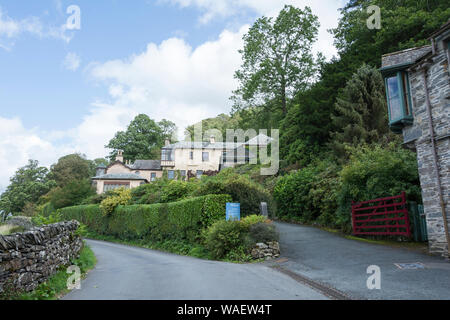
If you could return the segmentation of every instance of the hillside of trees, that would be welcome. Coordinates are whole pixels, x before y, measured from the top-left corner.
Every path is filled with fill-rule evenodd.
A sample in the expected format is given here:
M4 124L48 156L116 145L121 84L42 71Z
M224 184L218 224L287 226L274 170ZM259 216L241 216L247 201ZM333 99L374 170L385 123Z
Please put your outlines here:
M339 54L328 62L322 54L314 54L312 49L318 35L319 21L308 7L300 8L285 6L275 18L261 17L253 24L244 38L244 47L239 51L242 57L241 67L234 74L239 84L230 98L233 103L232 113L202 120L203 130L216 129L225 134L225 129L280 129L280 147L281 167L277 177L260 177L257 172L260 166L252 168L245 166L234 169L237 173L262 185L273 198L277 214L280 218L341 228L344 232L349 230L349 206L351 202L396 194L405 189L410 200L421 202L420 189L415 154L401 146L401 138L389 131L384 84L379 70L382 54L428 44L428 36L450 18L450 0L350 0L341 10L339 25L331 31ZM176 129L174 124L167 120L156 122L145 115L139 115L131 122L126 131L119 131L106 146L112 150L107 159L87 160L83 155L75 154L63 157L49 169L39 166L38 161L30 160L28 165L17 171L7 189L0 197L0 211L31 215L72 205L99 202L89 182L98 164L107 164L119 149L124 150L124 159L159 159L164 140L172 136ZM370 5L378 5L381 9L382 26L380 30L367 28L366 21L369 15L365 9ZM193 134L193 125L185 129L188 134Z

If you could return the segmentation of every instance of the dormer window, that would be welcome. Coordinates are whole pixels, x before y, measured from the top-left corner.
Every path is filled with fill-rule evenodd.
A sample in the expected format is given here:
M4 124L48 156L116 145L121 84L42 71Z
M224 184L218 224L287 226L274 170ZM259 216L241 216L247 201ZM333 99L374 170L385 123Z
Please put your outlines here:
M397 70L394 72L384 72L389 120L389 125L394 132L400 133L403 126L407 124L411 124L413 122L412 111L412 104L408 73L403 70Z

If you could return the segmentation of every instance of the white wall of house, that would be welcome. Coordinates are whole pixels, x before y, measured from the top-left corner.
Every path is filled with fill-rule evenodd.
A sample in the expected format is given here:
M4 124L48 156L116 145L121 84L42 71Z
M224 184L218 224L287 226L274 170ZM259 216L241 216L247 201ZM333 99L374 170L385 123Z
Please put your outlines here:
M174 158L175 166L173 167L167 167L167 170L190 170L195 172L196 170L209 171L218 171L219 169L221 157L223 153L222 149L182 149L176 149ZM203 161L203 153L208 153L208 161ZM191 159L191 152L193 152L193 159Z

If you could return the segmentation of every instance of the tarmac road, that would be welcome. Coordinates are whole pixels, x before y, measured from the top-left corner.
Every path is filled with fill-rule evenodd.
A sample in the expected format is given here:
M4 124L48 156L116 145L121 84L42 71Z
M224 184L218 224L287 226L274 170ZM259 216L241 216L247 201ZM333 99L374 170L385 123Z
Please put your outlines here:
M98 260L96 267L89 273L86 279L82 281L80 290L74 290L65 296L62 300L145 300L149 299L168 300L265 300L327 299L327 297L315 290L294 280L290 277L277 271L265 264L236 264L203 260L190 257L175 255L152 250L99 241L87 240Z

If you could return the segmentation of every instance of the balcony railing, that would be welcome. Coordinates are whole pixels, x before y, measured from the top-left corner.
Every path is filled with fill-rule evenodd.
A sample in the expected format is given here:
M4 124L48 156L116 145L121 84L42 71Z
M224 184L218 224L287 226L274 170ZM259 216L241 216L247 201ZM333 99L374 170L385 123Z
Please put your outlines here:
M164 167L174 167L175 165L175 161L171 161L163 160L161 162L161 166Z

